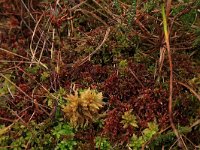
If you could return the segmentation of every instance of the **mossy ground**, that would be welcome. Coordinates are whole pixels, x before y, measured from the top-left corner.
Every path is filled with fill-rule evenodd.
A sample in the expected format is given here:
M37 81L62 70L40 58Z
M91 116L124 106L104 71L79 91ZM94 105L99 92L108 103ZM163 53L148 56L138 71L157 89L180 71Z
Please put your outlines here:
M91 0L85 1L60 1L57 5L55 1L38 0L27 2L9 0L0 2L0 123L2 127L0 131L0 148L5 149L13 148L20 149L47 149L51 148L62 149L129 149L133 144L133 135L137 136L136 140L139 145L135 145L138 150L142 147L141 143L146 145L146 149L178 148L177 139L170 126L168 106L170 69L164 37L160 4L153 0L135 3L131 1L110 0L100 1ZM199 20L199 2L185 2L173 1L172 10L168 20L168 24L170 31L170 43L173 65L173 120L182 137L187 149L198 149L200 145L200 128L199 124L200 108L199 96L200 92L200 83ZM65 98L77 90L81 91L89 88L103 93L104 108L99 109L98 116L85 127L76 129L71 127L65 118L61 108L66 104ZM136 117L137 127L129 125L125 128L121 117L129 110ZM151 121L157 124L159 131L152 137L154 130L147 126ZM162 50L166 50L161 71L159 69L161 54ZM142 136L146 128L150 136L146 135ZM4 131L5 127L13 124L10 128Z

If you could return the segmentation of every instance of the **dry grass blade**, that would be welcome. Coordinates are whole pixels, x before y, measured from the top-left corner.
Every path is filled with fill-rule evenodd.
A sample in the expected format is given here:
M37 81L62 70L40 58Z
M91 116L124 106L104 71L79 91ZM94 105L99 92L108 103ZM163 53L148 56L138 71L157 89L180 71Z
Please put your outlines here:
M19 120L21 119L19 118L15 120L14 119L13 123L8 126L4 127L0 129L0 137L4 134L10 131L10 130L15 123Z
M27 97L32 101L34 100L22 90L20 89L22 88L20 88L8 78L4 75L1 73L0 74L1 78L2 77L14 86Z
M191 128L192 128L200 124L200 119L199 119L193 123L190 127Z
M31 38L30 49L31 50L31 54L32 54L32 61L35 60L36 51L37 51L37 46L36 47L35 49L33 49L33 40L40 22L42 20L43 17L43 15L40 16L39 20L37 22L34 29L33 33ZM39 40L38 43L40 42L41 36ZM38 45L38 44L37 45Z
M30 99L28 100L34 103L34 99L31 97L26 93L19 87L8 78L4 75L1 73L0 72L0 76L4 78L6 80L11 84L18 90L22 93L28 98ZM49 113L44 109L43 109L41 104L38 104L38 105L49 117ZM45 88L44 87L44 89L45 89ZM47 89L47 91L48 91L48 90Z
M81 12L89 17L91 16L98 20L99 21L104 25L107 26L107 23L104 21L99 17L95 14L89 11L82 9L78 9L74 12L79 12L77 11Z
M70 9L70 11L74 11L79 8L81 7L79 6L81 6L87 2L88 1L82 1L82 2L76 5Z
M200 102L200 94L199 94L193 90L190 86L184 83L178 81L177 83L187 88L187 90L188 88L190 92L195 96L196 96L196 97Z
M165 47L161 47L160 49L160 53L159 64L159 69L158 67L159 71L159 77L161 75L161 71L162 71L163 64L165 57L166 48Z
M36 21L32 14L26 5L23 0L21 0L21 3L27 11L31 17L34 21L35 23Z
M108 27L105 34L104 38L100 45L90 54L88 55L90 56L85 57L83 60L76 62L75 63L74 65L73 63L73 67L78 66L80 66L86 62L91 59L91 58L103 45L106 41L109 35L110 31L110 27Z
M134 77L143 88L145 87L135 74L129 67L129 70Z
M0 50L1 50L12 55L25 59L25 60L29 60L29 59L20 55L10 51L3 48L0 48Z
M9 131L14 124L13 122L12 124L6 127L1 128L0 131L0 136L1 136L6 133L9 132Z
M92 0L93 2L103 10L109 15L111 16L113 20L118 21L116 22L121 23L121 19L118 15L114 14L113 13L111 10L109 10L107 6L109 6L109 4L108 4L104 1L101 2L104 3L104 6L100 5L96 0Z

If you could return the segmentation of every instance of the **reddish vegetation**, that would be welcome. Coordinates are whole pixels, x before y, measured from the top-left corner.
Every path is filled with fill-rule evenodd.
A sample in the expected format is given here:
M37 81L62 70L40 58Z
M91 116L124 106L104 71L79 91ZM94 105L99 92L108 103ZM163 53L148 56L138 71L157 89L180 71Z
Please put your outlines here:
M119 123L121 122L121 118L125 111L127 111L131 108L130 107L128 104L122 103L117 105L113 107L116 107L114 108L107 113L107 118L105 120L105 124L103 129L103 133L108 137L109 137L111 141L119 144L120 145L124 144L125 142L127 143L130 139L133 133L133 127L129 126L127 129L123 128L123 124Z
M168 59L164 61L160 82L156 82L158 74L155 76L154 72L148 70L153 66L156 71L155 60L158 60L158 49L163 46L163 34L160 26L161 21L140 12L138 21L145 26L139 26L137 21L132 24L136 29L131 29L128 35L125 34L130 43L134 34L139 33L141 41L128 45L119 42L116 36L123 31L118 32L118 28L113 25L115 20L110 18L105 21L111 27L112 33L101 49L90 59L83 61L91 52L89 48L92 47L92 52L99 44L103 39L107 26L103 26L97 20L84 18L84 13L73 12L73 16L70 16L68 5L62 4L62 9L56 16L49 10L43 11L50 4L38 1L32 1L26 5L33 16L31 19L30 14L18 0L0 1L0 20L4 25L2 30L0 27L0 48L5 49L0 51L0 60L6 60L0 65L2 74L11 74L10 80L15 84L16 92L11 96L9 92L0 99L6 99L6 107L0 107L0 124L10 124L13 120L18 119L22 116L22 120L27 123L32 119L39 123L48 118L51 117L52 109L47 106L46 100L48 92L53 93L58 91L60 87L64 88L66 93L73 92L73 85L75 89L84 89L89 88L96 89L104 94L105 107L99 111L102 113L106 112L106 116L103 117L104 121L103 128L96 130L95 124L90 124L90 128L76 133L75 138L81 141L85 147L95 147L94 139L97 134L108 138L112 144L118 143L118 145L127 144L134 132L139 136L142 130L147 127L147 123L155 121L159 124L159 129L165 129L170 125L168 108L169 86L169 74ZM196 58L187 54L187 52L193 49L191 40L195 39L195 33L188 33L188 38L183 32L176 38L171 39L173 54L174 87L173 94L173 106L174 124L182 126L190 126L192 119L197 119L200 114L199 105L196 98L190 93L189 89L179 85L177 81L187 82L197 76L200 72L200 66L196 63ZM132 109L137 119L139 128L135 129L131 126L124 128L121 122L123 113ZM43 65L39 64L39 69L27 70L37 65L31 63L32 55L30 49L31 44L36 51L35 56L37 59L41 57L41 61L48 69ZM140 48L145 60L138 62L134 56L136 47ZM72 31L66 31L70 25L64 25L77 17L82 19L75 22L75 26ZM199 134L199 131L190 133L188 136L192 142L199 144L199 139L194 138ZM154 37L147 32L148 24L153 24L155 27ZM122 68L118 67L121 60L127 60L127 64ZM43 82L41 77L44 72L48 72L48 76ZM56 30L56 39L52 39L52 28ZM51 50L52 42L54 47L54 57L51 58ZM49 30L44 26L47 21L49 17ZM182 52L178 51L187 45L187 51ZM172 37L176 34L173 28ZM52 8L57 7L53 3ZM38 22L38 28L34 27ZM179 28L178 23L174 27ZM37 19L34 22L33 18ZM38 21L41 17L41 22Z

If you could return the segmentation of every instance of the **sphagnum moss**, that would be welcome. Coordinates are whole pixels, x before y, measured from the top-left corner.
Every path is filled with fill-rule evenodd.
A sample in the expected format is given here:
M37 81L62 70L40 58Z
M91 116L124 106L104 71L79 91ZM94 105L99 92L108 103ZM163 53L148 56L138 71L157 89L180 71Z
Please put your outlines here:
M62 111L63 111L66 118L70 122L72 126L76 128L81 127L88 125L88 123L93 121L93 119L97 116L98 112L99 109L103 107L103 97L101 92L99 93L98 94L95 90L91 90L89 87L88 89L83 91L79 93L76 91L74 95L71 94L67 95L66 100L67 98L68 103L64 106L62 107Z

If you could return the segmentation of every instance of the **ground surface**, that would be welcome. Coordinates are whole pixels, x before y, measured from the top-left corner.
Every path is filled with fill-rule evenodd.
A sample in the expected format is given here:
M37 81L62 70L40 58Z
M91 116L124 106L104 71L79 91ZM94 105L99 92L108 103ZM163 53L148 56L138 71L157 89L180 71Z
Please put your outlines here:
M198 149L200 145L200 117L200 53L199 49L200 39L200 20L199 16L200 2L196 1L187 2L173 1L171 5L165 5L170 47L168 47L163 28L163 21L161 9L161 4L153 0L138 2L126 0L113 0L97 1L93 0L83 1L35 1L1 0L0 5L0 126L0 149L78 149L82 150L95 149L107 150L112 149ZM172 82L172 92L170 92L170 78ZM172 59L167 58L170 50ZM173 98L170 105L170 93ZM168 65L172 62L173 68ZM169 72L172 70L173 78Z

